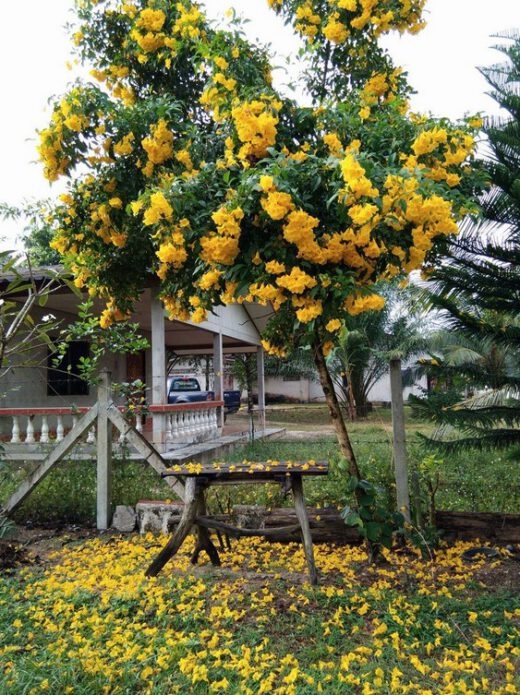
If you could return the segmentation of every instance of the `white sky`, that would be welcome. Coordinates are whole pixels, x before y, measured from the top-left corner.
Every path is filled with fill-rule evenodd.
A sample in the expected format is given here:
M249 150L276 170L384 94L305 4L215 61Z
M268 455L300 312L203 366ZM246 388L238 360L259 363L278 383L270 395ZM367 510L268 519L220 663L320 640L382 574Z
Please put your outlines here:
M47 102L50 96L64 92L71 75L65 66L71 55L69 39L63 27L69 18L73 0L25 0L18 2L3 3L0 26L0 82L3 104L0 110L2 141L0 161L0 201L13 205L47 197L55 192L44 179L39 165L35 163L35 130L45 125L48 119ZM427 28L417 36L394 37L389 44L394 60L408 71L410 84L418 91L413 103L414 109L454 118L479 111L486 113L496 111L495 103L485 93L488 86L475 67L489 65L501 59L499 52L490 49L497 41L491 35L520 27L520 2L512 0L428 0L426 14ZM206 0L208 15L219 17L231 6L252 21L247 25L250 36L269 43L282 54L294 51L296 44L289 31L267 7L267 0ZM12 246L20 231L12 224L0 221L0 236L9 240L8 246Z

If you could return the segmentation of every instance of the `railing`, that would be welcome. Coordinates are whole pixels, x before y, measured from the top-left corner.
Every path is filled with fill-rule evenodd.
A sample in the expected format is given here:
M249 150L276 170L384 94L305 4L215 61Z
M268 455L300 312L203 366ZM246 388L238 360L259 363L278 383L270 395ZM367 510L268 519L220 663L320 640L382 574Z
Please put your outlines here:
M164 428L164 440L168 446L183 446L219 438L218 414L224 403L220 401L208 401L199 403L171 405L151 405L145 408L137 408L130 410L123 406L118 407L121 412L130 415L135 429L145 435L153 430L151 420L156 417L162 419ZM0 408L1 437L3 441L14 445L23 444L41 444L50 445L59 443L82 415L88 411L88 407L37 407L33 408ZM96 444L95 426L89 430L86 440L86 444ZM124 443L124 436L120 435L118 440L120 444Z
M182 446L217 439L221 433L218 416L220 411L224 406L224 401L206 401L198 403L169 405L148 405L148 411L153 416L165 417L165 441L168 446Z

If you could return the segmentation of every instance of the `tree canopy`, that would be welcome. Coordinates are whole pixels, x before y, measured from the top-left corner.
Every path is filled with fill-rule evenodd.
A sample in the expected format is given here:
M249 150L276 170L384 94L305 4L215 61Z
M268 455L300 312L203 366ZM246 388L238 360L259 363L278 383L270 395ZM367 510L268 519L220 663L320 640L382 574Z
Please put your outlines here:
M246 41L237 22L224 31L207 22L201 6L186 0L76 0L77 20L72 37L80 59L91 66L92 81L78 81L55 102L49 126L40 132L39 152L48 180L67 178L67 188L53 214L55 234L52 244L75 275L76 284L107 300L101 319L103 327L127 315L135 299L154 275L169 317L199 321L217 304L247 301L269 304L274 313L264 336L267 350L282 355L289 345L316 343L330 348L344 318L380 307L384 300L373 291L374 282L422 267L438 244L457 231L457 220L475 208L472 197L481 180L471 160L480 119L467 117L461 124L409 113L407 98L410 90L403 73L377 44L378 38L391 31L419 31L424 0L333 0L269 0L269 4L300 34L310 63L304 79L313 105L304 106L273 89L268 51Z
M377 42L391 31L419 31L425 0L268 0L269 4L301 36L306 68L302 79L310 104L305 106L273 87L268 50L247 41L236 18L225 31L207 22L201 5L185 0L76 0L77 23L72 34L79 60L91 66L92 81L77 81L54 105L49 126L40 132L39 152L49 181L65 177L68 186L53 214L55 233L52 243L74 275L76 285L107 301L99 321L104 328L127 316L141 290L154 284L170 318L200 322L216 305L250 301L265 305L270 315L262 340L268 353L281 356L294 347L310 345L341 448L353 477L361 478L325 360L346 318L383 307L384 299L373 289L377 282L403 275L428 263L467 212L476 210L474 196L484 181L474 161L475 138L481 125L480 117L468 117L457 123L409 112L407 77Z

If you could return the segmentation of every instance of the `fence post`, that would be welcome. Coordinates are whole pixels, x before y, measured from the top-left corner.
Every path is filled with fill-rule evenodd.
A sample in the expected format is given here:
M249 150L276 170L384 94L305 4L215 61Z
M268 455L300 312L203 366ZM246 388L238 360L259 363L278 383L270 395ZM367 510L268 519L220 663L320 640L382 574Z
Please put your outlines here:
M97 447L97 529L102 531L110 527L111 519L112 455L112 441L111 432L112 424L108 418L107 409L109 405L111 376L107 370L101 370L98 388Z
M403 389L402 384L401 363L401 359L390 359L390 376L392 411L394 446L393 445L394 455L395 475L397 499L397 508L403 515L406 521L410 523L410 504L408 486L408 474L404 416Z

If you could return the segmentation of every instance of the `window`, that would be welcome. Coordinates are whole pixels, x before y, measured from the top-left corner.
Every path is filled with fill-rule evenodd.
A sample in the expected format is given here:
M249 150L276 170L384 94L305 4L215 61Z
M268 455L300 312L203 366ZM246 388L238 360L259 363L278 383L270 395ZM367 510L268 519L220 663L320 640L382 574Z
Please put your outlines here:
M81 358L89 357L89 346L88 342L82 341L74 341L68 344L67 350L58 366L55 363L55 353L49 350L47 366L47 394L65 396L88 395L89 391L88 383L79 376L79 366Z

